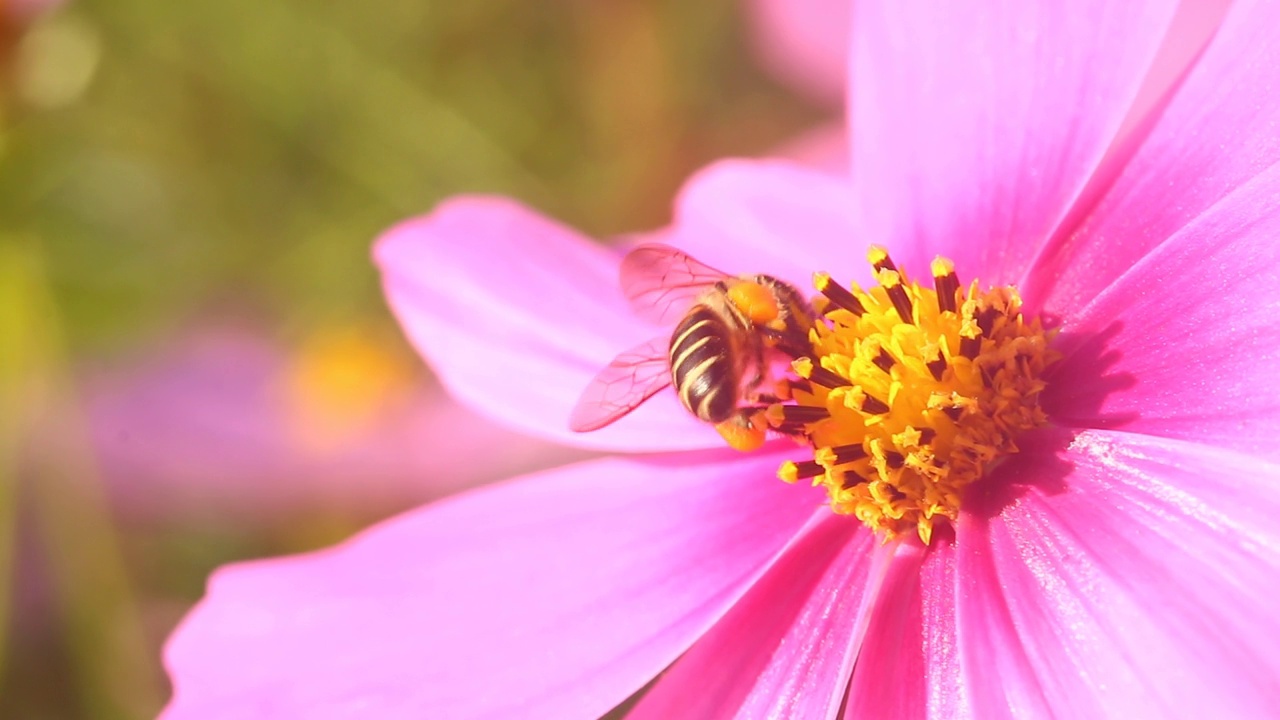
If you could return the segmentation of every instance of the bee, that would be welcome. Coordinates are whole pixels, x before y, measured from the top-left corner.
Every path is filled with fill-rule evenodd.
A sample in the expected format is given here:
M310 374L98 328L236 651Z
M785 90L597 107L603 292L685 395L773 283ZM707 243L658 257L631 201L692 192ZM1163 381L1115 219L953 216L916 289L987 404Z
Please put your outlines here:
M715 269L668 245L648 244L637 247L624 258L620 273L622 289L636 312L657 323L676 323L669 339L662 336L620 354L590 382L571 413L570 428L578 433L596 430L613 423L671 384L683 405L695 417L714 426L733 448L752 451L764 442L767 426L763 412L766 404L778 400L762 392L774 360L804 354L814 317L808 303L792 285L768 275L732 276Z

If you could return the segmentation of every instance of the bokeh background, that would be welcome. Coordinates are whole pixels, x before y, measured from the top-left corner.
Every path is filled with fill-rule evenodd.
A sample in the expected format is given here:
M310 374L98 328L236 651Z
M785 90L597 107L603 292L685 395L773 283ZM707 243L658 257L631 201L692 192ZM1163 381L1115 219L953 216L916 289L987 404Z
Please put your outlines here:
M455 193L507 194L601 238L662 226L683 178L716 157L809 152L839 115L839 88L787 49L777 2L735 0L413 0L183 0L0 0L0 718L129 718L154 716L168 695L158 649L218 564L303 550L332 543L392 513L474 485L579 457L501 429L449 402L407 346L382 302L368 247L380 230Z

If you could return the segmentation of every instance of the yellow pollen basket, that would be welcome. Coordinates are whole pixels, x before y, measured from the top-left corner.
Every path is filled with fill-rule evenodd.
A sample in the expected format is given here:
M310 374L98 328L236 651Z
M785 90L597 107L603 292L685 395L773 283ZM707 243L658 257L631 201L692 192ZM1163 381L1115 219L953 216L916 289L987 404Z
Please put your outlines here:
M962 289L951 262L939 257L932 264L933 288L909 282L881 247L872 247L868 255L879 285L868 290L842 288L823 273L815 274L815 309L822 317L810 334L812 354L791 364L800 381L793 381L790 396L794 404L773 404L765 414L773 428L799 436L814 448L814 460L784 463L778 475L788 483L807 479L826 488L835 513L852 515L888 538L913 530L928 545L936 523L956 520L965 487L981 477L999 458L1017 452L1016 434L1047 421L1039 406L1043 370L1059 357L1047 347L1049 338L1038 319L1028 322L1022 317L1020 296L1012 286L980 290L977 281Z
M765 442L769 425L765 419L763 410L739 415L716 425L716 429L729 446L741 452L749 452L759 449Z
M756 325L768 325L779 317L780 311L776 296L771 290L755 282L743 281L736 281L729 286L726 293L729 299L744 316L752 323Z

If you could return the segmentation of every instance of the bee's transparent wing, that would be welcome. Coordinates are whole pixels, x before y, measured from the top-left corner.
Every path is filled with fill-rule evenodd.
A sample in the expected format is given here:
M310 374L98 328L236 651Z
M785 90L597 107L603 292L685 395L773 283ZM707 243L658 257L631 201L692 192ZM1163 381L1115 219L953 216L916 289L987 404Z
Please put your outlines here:
M648 342L621 353L592 380L579 399L570 416L570 429L576 432L588 432L607 426L624 416L671 383L671 373L667 356L668 341L664 338L656 338Z
M672 324L685 314L698 298L716 283L728 277L725 273L701 263L685 253L667 245L647 244L636 247L623 259L620 272L620 284L634 311L643 318L662 324Z

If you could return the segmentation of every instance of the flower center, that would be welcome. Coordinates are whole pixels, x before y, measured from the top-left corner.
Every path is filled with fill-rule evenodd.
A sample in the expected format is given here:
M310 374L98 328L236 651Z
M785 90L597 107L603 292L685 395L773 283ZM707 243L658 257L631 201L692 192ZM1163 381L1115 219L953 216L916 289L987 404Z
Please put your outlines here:
M797 359L791 366L802 380L790 382L790 404L772 404L765 415L773 427L798 436L814 448L813 460L783 463L778 475L788 483L810 478L827 489L835 513L850 514L889 537L914 529L927 545L937 522L956 520L964 491L1004 456L1019 451L1014 441L1018 433L1047 421L1039 406L1043 370L1059 356L1048 348L1048 335L1037 318L1028 323L1021 314L1021 299L1013 286L980 290L977 280L963 290L951 262L939 257L932 262L933 288L910 282L881 247L872 247L868 255L879 285L868 290L843 288L824 273L815 274L815 309L823 319L810 334L813 356Z

